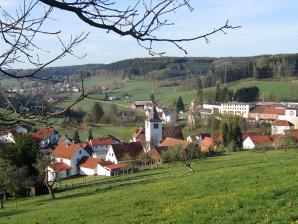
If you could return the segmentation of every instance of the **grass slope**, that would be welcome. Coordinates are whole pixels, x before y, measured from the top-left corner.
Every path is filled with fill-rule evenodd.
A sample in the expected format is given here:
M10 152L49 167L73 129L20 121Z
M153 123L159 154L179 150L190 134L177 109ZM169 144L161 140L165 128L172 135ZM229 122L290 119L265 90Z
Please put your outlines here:
M48 196L41 196L31 199L22 199L18 204L18 210L13 202L7 202L4 210L0 210L0 224L13 223L44 223L132 223L274 223L296 223L298 219L297 211L298 207L297 178L298 169L297 164L298 155L295 149L287 152L277 151L266 152L266 158L263 154L256 152L240 152L232 153L231 158L227 155L206 158L198 163L194 163L195 173L190 175L180 163L174 166L163 166L157 169L142 172L131 175L117 177L112 179L108 178L99 179L98 184L91 184L86 187L78 187L57 194L57 199L53 201L48 199Z
M280 100L298 100L298 82L292 81L246 81L244 80L233 85L232 84L230 88L234 90L234 91L241 88L246 87L257 86L260 90L260 95L261 97L265 97L265 100L271 94L275 97Z

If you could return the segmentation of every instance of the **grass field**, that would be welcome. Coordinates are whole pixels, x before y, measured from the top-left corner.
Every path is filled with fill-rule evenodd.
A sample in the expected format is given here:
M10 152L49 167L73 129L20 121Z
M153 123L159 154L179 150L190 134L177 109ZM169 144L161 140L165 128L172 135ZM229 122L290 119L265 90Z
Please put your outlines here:
M230 86L234 90L245 87L256 86L260 89L260 96L265 98L269 96L271 94L275 97L282 101L293 100L298 100L298 82L282 81L242 81Z
M5 202L5 209L0 210L0 223L22 223L27 224L41 223L45 224L62 223L170 223L298 223L298 217L298 184L297 179L298 169L297 164L298 154L297 150L285 151L268 151L265 156L258 152L234 152L231 156L225 155L210 157L194 163L195 174L189 173L185 167L179 164L169 166L165 165L153 170L144 171L130 175L125 175L113 178L97 178L98 182L90 182L87 186L82 186L56 193L57 200L49 200L47 195L29 199L19 199L17 210L13 201ZM81 178L73 180L79 183ZM87 177L87 182L92 179Z
M124 93L132 94L132 100L148 100L153 89L154 95L158 101L166 106L169 106L173 104L175 100L177 100L180 95L182 97L185 104L188 105L192 99L196 97L196 90L182 91L177 86L171 87L157 87L153 86L149 81L135 81L133 80L124 82L118 80L114 80L110 77L106 78L92 77L86 80L86 85L94 86L96 84L100 86L107 85L112 85L117 83L118 88L111 94L121 98ZM235 82L229 84L229 88L233 89L234 91L240 88L246 87L255 86L259 87L260 91L260 96L263 97L268 98L270 95L284 101L290 100L295 100L298 96L298 81L275 81L271 80L257 81L248 79ZM126 101L121 100L117 103L124 105L127 105ZM210 90L214 87L210 88L206 88L206 91ZM86 103L84 106L90 107Z

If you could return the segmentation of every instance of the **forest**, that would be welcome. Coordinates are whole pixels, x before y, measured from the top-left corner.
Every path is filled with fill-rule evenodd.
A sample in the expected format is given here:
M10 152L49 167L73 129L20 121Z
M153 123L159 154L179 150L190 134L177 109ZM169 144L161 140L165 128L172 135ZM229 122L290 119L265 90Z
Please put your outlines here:
M94 76L115 76L122 79L126 78L142 80L149 80L154 82L159 86L167 86L180 85L188 90L193 89L204 88L214 86L219 82L230 82L248 78L254 78L255 80L268 79L286 79L298 77L298 54L280 54L278 55L265 55L249 57L224 57L220 58L210 57L164 57L142 58L130 59L108 64L94 64L47 68L39 73L40 77L51 77L59 79L62 76L75 76L83 73L85 77ZM15 73L22 74L29 72L31 70L17 70Z

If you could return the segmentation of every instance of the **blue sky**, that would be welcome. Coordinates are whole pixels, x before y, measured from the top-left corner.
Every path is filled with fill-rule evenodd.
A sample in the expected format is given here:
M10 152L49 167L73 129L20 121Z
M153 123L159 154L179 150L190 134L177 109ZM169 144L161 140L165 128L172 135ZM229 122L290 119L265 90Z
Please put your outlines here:
M265 54L292 53L298 52L298 0L192 0L191 4L195 11L191 12L184 10L179 11L169 17L175 24L173 27L164 29L159 35L169 37L190 37L210 31L214 28L222 26L228 18L231 25L241 25L242 29L232 30L228 31L228 35L219 33L210 37L210 43L206 44L205 40L198 40L191 42L182 44L184 48L188 51L188 56L245 56ZM57 19L46 24L44 28L52 30L59 29L63 30L61 37L65 40L69 39L70 34L76 34L82 32L90 32L89 37L74 50L79 54L87 53L87 57L83 59L77 59L71 56L66 57L53 65L66 65L96 63L108 63L124 59L140 57L150 57L147 51L137 45L136 41L128 37L121 37L118 35L91 28L72 15L55 9L53 17ZM49 55L55 55L59 49L57 42L47 37L41 37L38 41L41 46L52 51ZM166 56L185 56L185 54L171 44L167 45L156 45L156 50L160 49L167 52ZM0 5L4 8L11 10L23 1L17 0L0 0Z

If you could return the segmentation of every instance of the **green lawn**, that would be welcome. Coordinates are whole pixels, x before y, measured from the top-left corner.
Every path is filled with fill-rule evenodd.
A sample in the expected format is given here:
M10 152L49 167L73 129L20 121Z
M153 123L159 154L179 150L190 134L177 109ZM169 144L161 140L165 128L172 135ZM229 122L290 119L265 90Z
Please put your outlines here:
M92 178L86 178L91 182L88 187L80 186L56 194L57 200L49 200L47 195L29 199L21 199L16 210L14 201L5 202L5 209L0 210L0 223L24 223L28 224L41 223L120 223L298 223L298 203L297 178L298 168L297 164L298 154L297 150L285 151L268 151L265 156L258 152L240 152L232 153L230 157L226 155L209 157L193 165L196 171L194 174L189 173L185 167L179 164L169 166L165 165L153 170L136 173L132 175L125 175L114 178L97 178L98 181L92 184ZM82 178L77 178L74 182L79 183Z
M265 101L271 94L275 97L282 101L293 100L298 100L298 82L292 81L271 81L265 80L267 81L244 81L238 82L233 85L231 85L231 87L234 91L240 88L246 87L257 86L260 90L260 96L265 98Z

